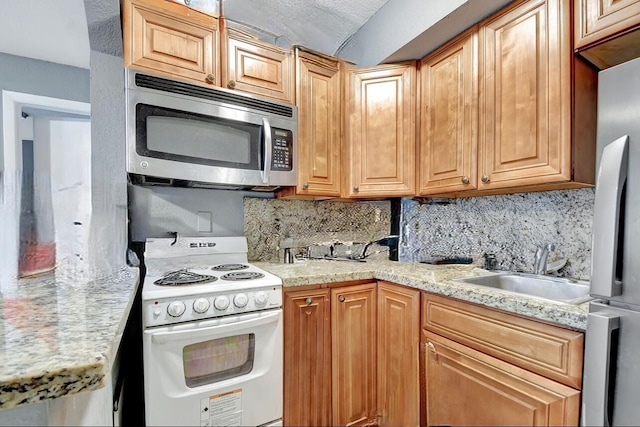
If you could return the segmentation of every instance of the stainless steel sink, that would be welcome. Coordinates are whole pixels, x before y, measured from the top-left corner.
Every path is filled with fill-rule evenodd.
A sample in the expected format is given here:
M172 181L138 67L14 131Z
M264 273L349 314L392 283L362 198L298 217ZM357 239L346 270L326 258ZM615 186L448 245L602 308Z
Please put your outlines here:
M455 279L454 281L475 285L499 289L518 294L522 294L541 299L548 300L560 303L576 305L594 299L589 296L590 287L589 282L548 276L523 273L499 273L490 275Z

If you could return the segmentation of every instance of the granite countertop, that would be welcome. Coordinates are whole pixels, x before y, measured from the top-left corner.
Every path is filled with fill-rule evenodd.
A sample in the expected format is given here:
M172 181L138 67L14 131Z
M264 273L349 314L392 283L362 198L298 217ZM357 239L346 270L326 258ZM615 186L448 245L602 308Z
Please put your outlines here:
M0 410L84 391L95 390L103 387L118 349L139 282L139 270L135 268L124 268L115 274L105 278L83 283L76 279L51 276L35 279L23 280L7 289L3 287L0 299L0 335L3 344L0 348Z
M256 265L282 278L284 287L290 287L357 280L377 279L392 282L433 293L458 299L578 330L586 330L588 303L577 305L560 304L523 295L451 281L452 278L468 277L491 273L472 265L432 265L416 263L407 263L384 260L369 260L363 263L354 262L318 260L287 264L257 262Z

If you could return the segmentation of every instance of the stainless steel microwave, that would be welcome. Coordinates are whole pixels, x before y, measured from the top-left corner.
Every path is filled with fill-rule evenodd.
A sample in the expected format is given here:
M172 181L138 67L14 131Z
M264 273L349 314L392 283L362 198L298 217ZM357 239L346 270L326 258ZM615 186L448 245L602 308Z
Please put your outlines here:
M127 171L143 183L172 184L178 182L182 185L238 188L292 186L296 184L296 172L297 110L295 106L264 99L224 89L204 87L128 68L126 77Z

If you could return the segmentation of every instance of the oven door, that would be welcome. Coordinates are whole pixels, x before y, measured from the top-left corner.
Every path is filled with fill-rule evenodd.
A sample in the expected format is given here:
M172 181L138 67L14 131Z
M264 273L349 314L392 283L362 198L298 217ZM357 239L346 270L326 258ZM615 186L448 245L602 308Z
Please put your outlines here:
M282 417L283 397L283 368L282 309L274 310L152 329L144 331L143 346L146 424L150 426L161 425L184 426L254 426L269 423Z

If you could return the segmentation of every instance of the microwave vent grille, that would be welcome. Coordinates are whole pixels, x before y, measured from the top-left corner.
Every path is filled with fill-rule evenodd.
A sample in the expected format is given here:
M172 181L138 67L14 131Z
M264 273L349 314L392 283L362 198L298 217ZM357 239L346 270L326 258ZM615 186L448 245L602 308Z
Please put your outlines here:
M286 117L293 117L293 108L285 105L277 104L254 98L229 93L181 82L138 73L135 76L135 83L138 87L151 89L210 100L244 107Z

